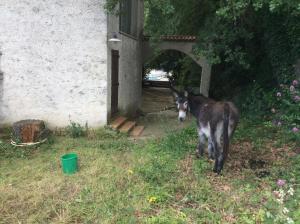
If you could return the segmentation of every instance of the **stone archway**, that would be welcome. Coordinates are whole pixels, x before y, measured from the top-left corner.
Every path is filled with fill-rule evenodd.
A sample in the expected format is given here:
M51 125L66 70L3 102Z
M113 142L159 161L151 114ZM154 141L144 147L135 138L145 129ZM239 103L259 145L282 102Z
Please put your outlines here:
M211 66L205 57L198 57L193 54L193 46L195 45L196 37L192 36L163 36L162 35L161 40L163 40L153 47L149 44L148 38L144 38L143 45L143 63L144 63L151 58L154 54L156 49L163 50L176 50L181 52L184 53L192 58L198 65L202 67L202 70L200 86L200 91L203 95L208 96L209 92L210 81L211 75Z

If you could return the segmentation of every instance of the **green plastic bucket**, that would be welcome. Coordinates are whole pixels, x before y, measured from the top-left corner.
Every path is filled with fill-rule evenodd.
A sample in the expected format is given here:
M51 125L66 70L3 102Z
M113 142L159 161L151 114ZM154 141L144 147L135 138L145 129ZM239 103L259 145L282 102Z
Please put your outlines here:
M62 165L63 173L68 174L73 174L78 171L78 156L74 153L68 153L70 154L66 154L61 157L61 161Z

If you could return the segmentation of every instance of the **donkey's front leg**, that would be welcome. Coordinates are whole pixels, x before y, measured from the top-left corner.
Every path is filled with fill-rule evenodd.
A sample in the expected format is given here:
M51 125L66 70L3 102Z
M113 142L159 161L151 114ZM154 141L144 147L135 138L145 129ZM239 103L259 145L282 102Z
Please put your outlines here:
M220 174L221 170L222 171L224 164L224 156L222 151L219 155L218 159L217 157L218 161L217 173Z
M196 157L199 158L202 156L203 156L204 152L205 142L205 137L204 133L199 130L198 133L199 137L199 141L196 151Z

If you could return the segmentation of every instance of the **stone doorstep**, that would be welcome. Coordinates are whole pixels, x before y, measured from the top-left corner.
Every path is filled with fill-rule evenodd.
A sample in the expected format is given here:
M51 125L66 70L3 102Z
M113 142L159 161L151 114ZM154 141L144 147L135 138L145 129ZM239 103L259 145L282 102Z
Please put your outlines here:
M144 126L137 126L136 127L137 123L133 121L129 121L128 118L122 116L118 116L117 118L113 120L113 121L109 126L114 130L119 131L123 133L127 133L134 137L138 137L141 135L145 128Z
M120 116L115 119L114 120L110 126L112 129L116 130L122 126L128 119L125 117Z
M131 131L130 135L134 137L139 137L142 133L144 129L144 126L135 126L133 130Z
M119 131L123 133L128 133L135 127L136 123L137 122L131 121L127 121L125 124L120 127Z

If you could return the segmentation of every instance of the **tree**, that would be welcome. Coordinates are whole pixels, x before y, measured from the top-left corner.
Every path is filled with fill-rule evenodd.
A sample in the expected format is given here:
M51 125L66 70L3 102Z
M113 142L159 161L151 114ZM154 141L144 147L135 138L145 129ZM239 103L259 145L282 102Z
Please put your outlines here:
M207 57L212 64L216 65L214 68L214 77L222 80L222 83L228 83L233 79L237 86L247 86L252 84L254 80L261 85L265 87L271 87L280 83L288 82L293 74L293 64L300 56L300 0L217 0L213 1L209 0L167 0L163 1L159 0L145 0L145 34L150 35L153 42L158 41L160 35L170 35L174 34L197 35L198 39L198 43L194 50L195 54L203 55ZM229 87L225 85L222 86L223 92L229 93L234 89L231 84ZM109 0L116 3L118 0ZM183 62L180 57L177 60ZM212 83L213 87L218 84ZM223 95L222 91L218 94ZM184 68L183 64L180 68Z

